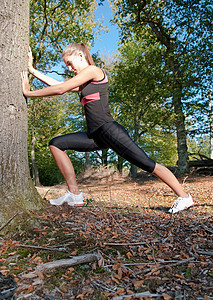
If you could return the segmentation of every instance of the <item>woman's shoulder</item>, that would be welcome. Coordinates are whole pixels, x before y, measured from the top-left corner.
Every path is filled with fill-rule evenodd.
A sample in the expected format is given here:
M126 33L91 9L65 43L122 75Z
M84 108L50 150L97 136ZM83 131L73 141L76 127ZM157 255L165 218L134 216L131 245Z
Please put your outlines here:
M98 81L103 79L103 72L105 75L105 72L103 71L104 70L94 65L90 65L87 67L90 72L92 72L94 77L93 76L93 81Z

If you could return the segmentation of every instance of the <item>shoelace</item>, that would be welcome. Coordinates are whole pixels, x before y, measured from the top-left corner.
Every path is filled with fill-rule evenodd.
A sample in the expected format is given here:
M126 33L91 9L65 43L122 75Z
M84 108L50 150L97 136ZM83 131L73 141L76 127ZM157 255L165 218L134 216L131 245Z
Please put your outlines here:
M172 206L172 208L176 208L177 207L179 203L182 199L181 197L178 197L177 201L176 199Z

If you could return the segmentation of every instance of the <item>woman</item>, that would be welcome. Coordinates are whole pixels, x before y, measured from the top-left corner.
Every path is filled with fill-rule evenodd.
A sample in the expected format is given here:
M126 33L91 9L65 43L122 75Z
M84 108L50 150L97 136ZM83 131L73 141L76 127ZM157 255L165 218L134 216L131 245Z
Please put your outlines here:
M62 54L63 60L69 70L76 74L74 77L62 83L55 80L41 73L33 68L31 51L29 51L28 68L30 73L49 86L42 89L31 91L29 85L27 72L21 72L23 93L27 97L43 97L57 95L61 95L69 91L76 92L81 91L81 103L84 107L88 131L84 132L72 133L54 138L50 142L50 149L58 167L60 170L68 186L67 192L57 199L49 200L52 205L61 205L65 202L72 206L83 206L83 195L79 191L72 163L64 151L68 149L85 152L109 148L113 150L119 155L140 168L154 174L163 181L175 192L178 197L170 209L169 213L176 213L194 205L193 201L190 195L186 193L174 175L165 167L155 162L151 159L133 142L124 128L114 120L110 113L108 102L108 81L105 72L94 64L93 60L85 44L81 44L73 43L66 47Z

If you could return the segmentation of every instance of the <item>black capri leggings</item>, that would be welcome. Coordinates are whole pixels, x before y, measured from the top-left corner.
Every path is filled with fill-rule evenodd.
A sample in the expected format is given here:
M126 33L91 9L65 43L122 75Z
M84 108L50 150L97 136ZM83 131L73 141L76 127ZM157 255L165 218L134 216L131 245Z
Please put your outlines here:
M72 133L53 138L48 145L52 145L62 150L74 150L82 152L88 152L98 150L108 149L109 148L116 152L119 155L131 163L142 169L152 173L154 170L156 163L146 155L144 151L135 144L124 127L115 121L102 125L90 138L87 132L82 132Z

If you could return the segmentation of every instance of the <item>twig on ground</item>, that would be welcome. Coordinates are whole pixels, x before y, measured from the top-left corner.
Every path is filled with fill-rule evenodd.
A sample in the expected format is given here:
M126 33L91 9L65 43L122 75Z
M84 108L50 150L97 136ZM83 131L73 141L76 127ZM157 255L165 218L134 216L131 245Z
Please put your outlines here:
M204 255L213 256L213 252L207 251L197 251L196 249L196 252L202 255Z
M147 244L147 242L138 242L134 243L103 243L103 245L110 246L135 246L140 245Z
M8 220L5 224L0 227L0 231L4 229L18 214L17 212L15 215Z
M131 294L120 296L113 297L112 300L122 300L126 298L134 298L134 300L136 296L138 298L145 297L160 297L163 295L159 294L152 294L148 291L139 293L133 294Z
M64 248L47 247L38 246L30 245L29 245L18 245L18 247L27 248L39 249L44 250L57 251L62 252L66 252L68 251Z
M190 262L188 261L192 261L196 258L192 257L181 261L175 262L177 263L167 264L157 267L154 267L154 269L152 268L147 269L136 272L136 275L145 274L143 273L148 273L148 274L146 275L150 275L151 274L153 270L157 271L166 267L172 267L183 264ZM149 273L148 272L151 272Z
M91 283L92 285L101 289L106 290L106 291L115 293L115 290L114 290L110 288L104 283L99 280L93 280Z

